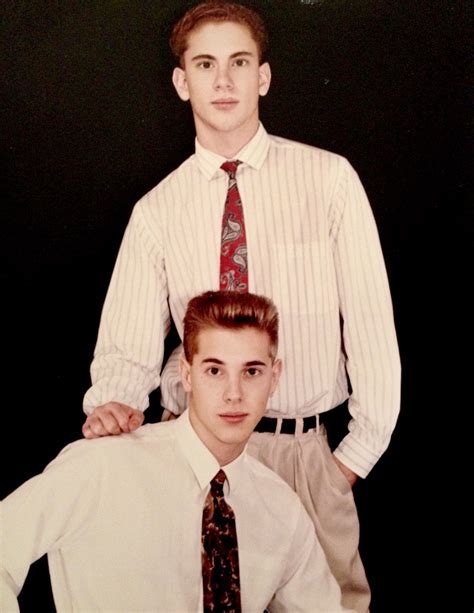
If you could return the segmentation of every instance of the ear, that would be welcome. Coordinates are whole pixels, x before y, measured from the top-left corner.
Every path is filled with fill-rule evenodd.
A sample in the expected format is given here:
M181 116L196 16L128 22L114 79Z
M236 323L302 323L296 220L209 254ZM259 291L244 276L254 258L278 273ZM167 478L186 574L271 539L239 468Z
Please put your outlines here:
M271 397L273 394L276 388L281 375L283 365L282 364L282 360L280 359L276 359L278 360L275 360L272 366L272 379L270 392L269 396Z
M259 66L259 92L260 96L264 96L267 94L270 87L271 79L271 71L270 66L267 61Z
M191 392L191 373L190 375L191 367L190 365L182 353L180 357L179 363L179 367L181 378L182 383L184 388L187 393Z
M181 100L186 101L190 99L185 72L181 67L177 67L173 70L172 77L172 81L175 88Z

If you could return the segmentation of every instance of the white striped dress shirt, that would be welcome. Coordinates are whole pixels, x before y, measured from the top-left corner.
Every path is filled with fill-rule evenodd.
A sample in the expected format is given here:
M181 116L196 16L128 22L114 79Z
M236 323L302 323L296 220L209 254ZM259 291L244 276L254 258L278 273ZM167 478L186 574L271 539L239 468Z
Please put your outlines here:
M356 173L344 157L320 149L267 134L261 123L255 137L234 157L242 161L237 172L238 187L243 203L248 247L249 291L273 298L280 315L280 355L285 367L277 390L268 405L268 416L305 416L326 411L342 403L349 395L347 376L353 389L349 399L350 431L335 451L339 459L364 478L387 447L400 409L400 363L389 286L375 221L366 194ZM182 321L188 300L200 292L219 289L219 258L222 215L229 177L219 168L225 158L203 148L197 141L195 153L136 204L125 233L105 300L91 372L93 384L85 395L84 410L89 414L96 406L115 400L143 410L148 406L148 394L161 383L162 405L176 413L184 411L185 401L176 366L178 351L174 352L160 377L165 339L172 316L181 337Z

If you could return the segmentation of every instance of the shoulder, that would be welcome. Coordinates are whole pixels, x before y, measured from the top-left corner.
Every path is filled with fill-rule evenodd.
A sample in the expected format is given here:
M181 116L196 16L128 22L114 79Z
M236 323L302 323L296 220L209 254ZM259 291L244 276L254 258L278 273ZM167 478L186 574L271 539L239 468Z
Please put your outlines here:
M350 163L343 155L312 145L274 135L269 135L270 143L270 147L275 150L289 153L293 153L318 160L323 160L328 163L345 165Z
M52 462L48 465L46 469L68 463L71 467L78 465L83 467L88 465L97 467L111 465L118 466L133 459L138 459L141 455L148 454L151 450L156 456L156 450L165 453L167 448L174 448L175 434L174 436L173 422L164 422L155 424L145 424L132 433L103 437L91 440L81 439L73 442L63 448Z
M141 198L134 206L131 217L131 226L144 236L160 243L163 235L179 216L180 212L194 193L193 182L198 174L195 154L193 154Z
M196 166L195 154L192 155L165 177L154 187L143 196L137 203L137 207L145 207L156 204L161 201L166 201L171 195L176 196L176 194L182 193L189 180L191 174L195 172Z
M269 134L270 144L270 150L276 156L284 156L287 160L289 156L306 163L310 162L314 166L319 167L323 170L328 171L342 171L352 168L351 164L348 159L339 153L297 141Z

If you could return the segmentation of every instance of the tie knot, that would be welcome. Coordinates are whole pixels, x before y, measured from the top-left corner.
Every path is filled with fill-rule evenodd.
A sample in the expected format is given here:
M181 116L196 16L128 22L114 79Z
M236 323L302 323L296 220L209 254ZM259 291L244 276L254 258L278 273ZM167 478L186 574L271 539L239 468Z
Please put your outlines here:
M230 160L232 161L227 161L222 164L221 167L229 176L230 178L235 179L237 168L242 162L239 160Z
M220 470L219 471L212 480L210 486L211 484L211 490L214 494L219 496L223 496L223 486L225 482L226 478L224 471Z

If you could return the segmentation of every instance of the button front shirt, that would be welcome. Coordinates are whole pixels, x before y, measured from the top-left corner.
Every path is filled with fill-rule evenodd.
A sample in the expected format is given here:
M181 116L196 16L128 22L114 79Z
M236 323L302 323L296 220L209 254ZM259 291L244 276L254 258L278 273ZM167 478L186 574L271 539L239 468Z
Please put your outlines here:
M272 298L280 314L280 356L285 364L279 385L269 404L268 416L305 416L330 410L349 397L347 373L353 390L348 403L352 419L350 430L335 455L362 477L366 475L387 447L398 416L400 404L400 364L388 280L373 214L358 176L345 158L320 149L273 136L269 136L261 124L255 136L235 157L242 161L236 174L244 209L248 249L249 291ZM173 319L181 337L183 316L189 299L205 290L218 290L222 215L229 177L220 168L225 158L203 148L197 141L195 153L151 191L135 207L123 239L103 309L95 355L91 368L93 385L85 395L84 409L89 414L94 407L113 400L144 410L148 405L148 394L161 383L162 404L174 413L181 413L186 405L177 367L177 351L161 375L165 337Z
M177 421L145 426L131 434L88 441L82 440L67 446L42 473L28 481L1 502L0 610L18 611L16 599L32 562L47 552L55 604L58 611L135 612L190 613L202 611L201 538L202 510L211 480L221 467L192 429L187 412ZM232 463L224 467L226 474L225 496L235 513L239 547L242 611L261 613L272 599L270 610L294 612L339 611L340 590L328 567L311 522L295 493L276 475L244 452Z

